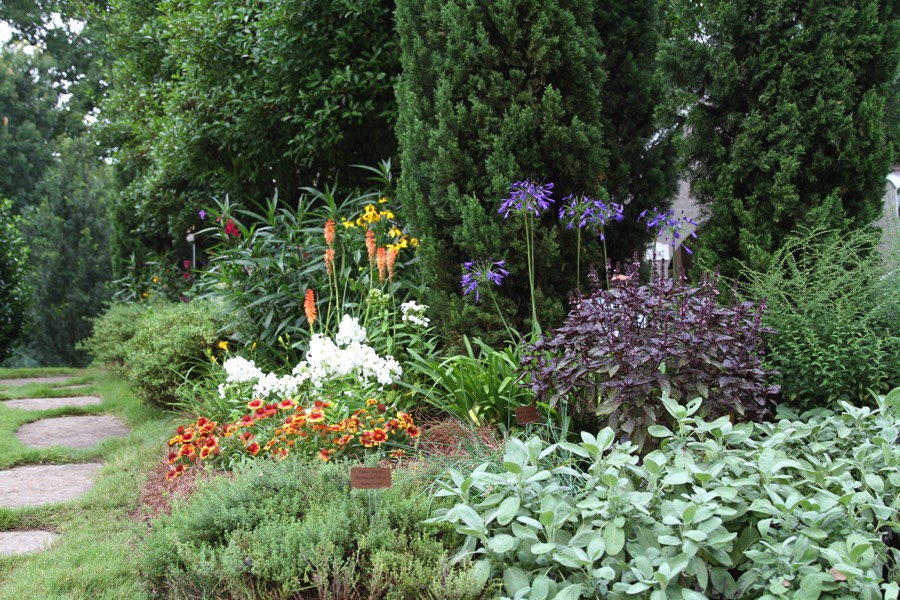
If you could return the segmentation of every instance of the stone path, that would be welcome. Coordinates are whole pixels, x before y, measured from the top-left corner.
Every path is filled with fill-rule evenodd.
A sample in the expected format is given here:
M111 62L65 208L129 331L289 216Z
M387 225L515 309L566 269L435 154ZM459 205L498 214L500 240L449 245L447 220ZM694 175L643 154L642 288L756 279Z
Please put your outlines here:
M28 531L16 531L0 532L0 555L12 555L25 554L42 550L48 548L59 535L48 531L34 530Z
M54 446L64 446L78 449L91 447L108 438L127 435L130 431L124 423L115 417L104 415L97 416L69 416L44 419L25 424L18 429L16 436L22 444L34 448L44 448Z
M73 396L71 397L49 398L35 398L11 400L2 402L3 406L33 411L54 409L63 407L96 405L102 403L102 399L95 396Z
M0 387L7 386L23 385L35 383L47 384L56 383L62 383L74 378L71 376L54 376L52 377L26 378L10 379L0 380Z
M98 463L18 466L0 471L0 508L16 508L58 503L76 499L93 487L95 478L102 465ZM26 446L41 448L58 445L73 448L88 448L111 437L126 435L130 430L123 422L109 415L86 415L42 419L20 426L15 436ZM55 532L40 530L19 530L15 531L0 531L0 556L32 553L48 548L58 536ZM102 404L102 399L95 396L75 396L56 398L32 398L11 400L2 402L6 407L34 411L49 410L70 406L86 406ZM50 384L68 381L73 377L44 377L0 380L0 387L36 383ZM89 383L55 389L73 389L90 387Z
M87 463L83 464L45 465L22 466L0 471L0 507L9 508L62 502L74 499L91 489L96 473L103 466L99 463Z

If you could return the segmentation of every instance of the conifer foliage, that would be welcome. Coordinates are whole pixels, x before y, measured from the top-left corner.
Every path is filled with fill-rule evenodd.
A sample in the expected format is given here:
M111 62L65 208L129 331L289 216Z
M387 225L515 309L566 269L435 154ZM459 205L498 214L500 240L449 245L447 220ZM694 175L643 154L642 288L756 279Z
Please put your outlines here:
M900 43L896 0L864 0L849 2L759 0L751 3L737 0L675 0L672 4L671 34L660 59L682 97L687 116L685 122L686 158L691 170L692 193L710 213L698 258L707 268L721 262L723 275L737 276L740 260L757 269L765 269L771 255L789 232L800 226L817 224L830 228L865 227L879 217L885 177L891 166L891 148L885 136L885 108L896 101L895 81Z
M606 76L602 65L601 42L594 24L595 3L584 1L524 1L399 0L396 15L403 71L398 88L398 139L401 150L401 198L425 241L424 252L432 295L429 303L447 317L444 327L468 333L483 328L499 330L499 323L489 323L490 313L462 300L459 285L461 264L472 259L505 259L512 274L497 290L504 310L513 309L522 323L530 313L524 230L521 220L503 217L497 212L512 183L529 177L555 183L554 196L558 199L572 193L603 194L602 180L609 161L603 146L600 90ZM537 226L535 261L538 312L542 321L562 318L565 298L575 281L573 243L564 251L552 208Z

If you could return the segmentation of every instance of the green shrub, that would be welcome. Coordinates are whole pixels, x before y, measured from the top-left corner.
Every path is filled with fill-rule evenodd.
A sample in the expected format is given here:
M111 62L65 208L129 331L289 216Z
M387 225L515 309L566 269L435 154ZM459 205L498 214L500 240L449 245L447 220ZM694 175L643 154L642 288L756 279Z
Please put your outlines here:
M137 396L148 402L166 405L177 403L177 387L184 381L184 375L195 361L206 359L207 353L216 346L221 325L216 316L217 312L210 303L196 301L188 303L160 303L151 305L138 323L135 335L126 343L125 373Z
M633 443L614 444L615 432L608 427L595 436L583 432L581 444L546 445L540 438L508 440L503 466L487 463L464 475L452 470L438 495L457 498L453 509L439 509L429 523L452 523L467 537L462 552L484 556L479 565L501 579L509 597L552 598L756 598L883 598L897 598L900 554L900 447L895 443L900 431L900 392L900 388L878 401L876 410L843 404L841 413L819 409L801 417L783 411L777 424L732 424L727 416L708 422L693 416L702 403L699 398L683 406L664 396L663 404L675 422L674 431L654 425L649 433L663 440L660 448L640 459ZM582 460L577 465L559 460L559 453Z
M770 340L767 362L781 374L783 399L805 407L821 406L839 399L863 398L868 390L884 391L900 384L900 288L897 271L888 274L877 250L879 239L877 231L852 230L845 234L821 229L804 230L786 240L766 271L747 271L746 296L753 298L764 298L768 306L762 322L778 331Z
M128 343L134 336L138 330L141 319L149 309L148 305L133 303L118 303L110 306L108 310L93 320L93 326L92 335L79 343L78 348L90 354L92 358L92 365L117 368L121 370L124 366L128 348Z
M461 541L453 532L421 531L417 524L427 516L429 502L423 485L412 482L398 482L392 489L377 491L377 510L374 523L370 525L367 492L350 490L347 463L309 464L292 459L278 462L263 462L238 471L234 478L220 478L203 487L188 502L177 506L171 515L156 519L143 548L143 569L152 587L178 597L217 597L250 598L302 597L337 598L481 598L485 582L468 567L449 567L448 547L453 548Z

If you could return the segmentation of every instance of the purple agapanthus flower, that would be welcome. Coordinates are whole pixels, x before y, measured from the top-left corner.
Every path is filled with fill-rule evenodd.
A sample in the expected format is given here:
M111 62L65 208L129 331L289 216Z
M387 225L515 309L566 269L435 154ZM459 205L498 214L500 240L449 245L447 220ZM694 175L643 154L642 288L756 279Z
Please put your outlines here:
M201 220L205 220L207 213L206 211L201 209L198 214Z
M538 217L549 208L554 201L551 196L554 183L539 184L529 179L513 183L510 187L510 197L503 201L498 212L506 218L511 214L523 214L531 211Z
M509 274L505 268L505 260L493 261L492 258L464 262L463 269L464 273L461 279L461 283L464 295L468 295L474 291L476 302L480 300L480 288L489 284L500 286L503 278Z
M654 207L653 211L645 210L640 214L639 219L647 218L647 229L658 228L657 237L661 236L667 232L671 234L671 245L673 249L678 241L681 237L681 230L686 223L696 227L697 223L691 218L685 215L683 210L680 216L676 218L674 210L670 209L664 212ZM686 244L682 244L682 246L689 255L694 253ZM688 236L694 239L697 238L696 230L692 230Z
M567 222L566 227L572 229L576 226L581 229L587 228L599 230L601 240L605 239L603 229L608 221L623 221L623 206L614 202L607 204L600 200L590 198L586 196L578 196L570 195L562 201L566 204L560 210L559 215L561 220Z

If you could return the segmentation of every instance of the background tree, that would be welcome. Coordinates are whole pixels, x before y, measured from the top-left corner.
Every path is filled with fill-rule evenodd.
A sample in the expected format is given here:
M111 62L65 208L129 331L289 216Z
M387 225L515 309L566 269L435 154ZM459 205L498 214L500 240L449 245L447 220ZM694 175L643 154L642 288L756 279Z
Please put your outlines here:
M109 52L116 57L109 76L111 86L104 107L105 144L116 150L123 193L116 209L115 264L142 247L159 251L181 241L200 207L227 193L240 201L261 202L278 191L283 198L295 198L304 186L322 184L340 175L344 190L354 187L356 171L349 168L354 163L372 164L395 153L393 126L396 112L392 86L400 65L392 38L392 2L377 0L327 2L288 0L243 4L212 1L155 3L142 0L113 0L111 16Z
M6 359L12 351L13 346L22 332L28 297L25 276L25 265L27 251L18 228L19 218L13 214L12 201L0 198L0 361Z
M891 169L892 145L885 135L885 108L897 102L895 81L900 43L897 0L867 0L839 3L814 0L786 3L776 0L750 2L673 0L672 32L661 59L680 94L686 114L684 138L693 194L710 216L700 240L699 263L709 269L720 263L724 275L737 277L741 260L761 271L787 234L801 225L821 225L827 228L866 227L880 216L885 174Z
M657 52L662 39L665 16L661 3L655 0L610 0L598 4L595 14L595 25L603 43L602 50L607 77L601 88L600 104L603 127L603 144L607 151L609 164L602 183L612 201L624 205L625 220L606 230L610 259L614 262L630 262L634 254L646 246L652 235L638 218L642 211L655 208L663 209L669 206L675 193L679 169L675 140L677 119L657 63Z
M51 168L44 182L45 193L42 203L27 208L21 229L29 250L28 282L35 299L27 314L28 328L18 352L22 364L84 366L89 362L86 354L76 349L76 343L91 335L91 323L87 320L103 311L110 296L109 223L105 209L113 192L111 166L100 160L93 145L85 138L59 140L59 162Z
M635 217L644 205L664 205L674 182L670 143L663 135L651 144L656 128L652 117L661 89L652 81L659 20L656 3L642 2L609 10L594 2L570 1L536 2L483 2L400 0L396 15L404 71L397 91L399 107L398 132L402 166L400 193L425 241L423 253L432 293L430 301L446 319L443 324L448 331L500 335L496 316L460 297L460 264L473 258L506 259L511 274L498 289L504 309L515 313L521 326L530 312L524 234L520 219L504 219L496 212L511 183L529 177L555 182L556 199L575 193L627 204L626 212ZM555 228L557 209L543 217L538 233L536 271L540 320L546 325L560 321L568 294L575 285L575 234ZM630 255L646 237L644 226L621 231L610 251L615 258ZM585 243L589 262L599 260L598 243Z
M14 211L19 212L25 207L40 200L40 183L53 162L53 147L50 141L59 133L61 126L60 114L57 108L59 93L47 79L54 64L52 58L43 54L29 54L15 48L1 48L0 53L0 139L0 196L11 199Z

